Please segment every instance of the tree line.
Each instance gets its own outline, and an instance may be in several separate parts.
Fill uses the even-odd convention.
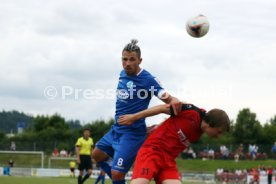
[[[82,129],[86,127],[90,128],[94,142],[97,142],[110,128],[114,121],[113,119],[103,120],[97,120],[82,124],[81,124],[79,120],[65,120],[65,118],[58,114],[50,115],[38,115],[34,117],[30,115],[15,111],[6,112],[5,110],[0,113],[0,149],[8,149],[10,142],[14,140],[17,144],[17,150],[32,149],[41,150],[50,152],[55,147],[62,149],[73,150],[76,139],[82,135]],[[210,139],[206,136],[203,136],[197,144],[202,145],[208,144],[221,145],[238,144],[242,143],[246,145],[250,144],[269,145],[273,145],[276,140],[276,115],[268,121],[264,123],[259,122],[257,119],[256,113],[252,112],[249,108],[240,109],[236,119],[232,121],[230,132],[224,135],[220,139],[214,140]],[[22,134],[17,134],[13,137],[7,137],[6,135],[12,128],[16,132],[18,122],[24,122],[26,126],[25,130]]]

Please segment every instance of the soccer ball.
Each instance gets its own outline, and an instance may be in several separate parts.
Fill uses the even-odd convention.
[[[203,15],[198,15],[198,16],[191,18],[187,21],[186,28],[187,31],[190,36],[195,37],[197,38],[202,37],[208,33],[209,29],[209,22],[207,18]]]

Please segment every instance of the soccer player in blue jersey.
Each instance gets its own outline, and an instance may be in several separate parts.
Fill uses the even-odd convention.
[[[128,126],[118,124],[118,120],[121,115],[137,113],[148,108],[149,103],[153,95],[156,96],[164,102],[172,105],[176,114],[181,110],[181,104],[178,99],[167,93],[161,86],[157,79],[144,69],[140,68],[140,65],[142,61],[140,48],[137,44],[138,40],[131,40],[131,42],[125,46],[122,52],[122,63],[123,69],[120,74],[119,81],[117,88],[116,110],[115,115],[115,122],[109,132],[104,135],[97,144],[92,154],[93,158],[98,162],[98,164],[112,179],[112,184],[125,184],[125,175],[133,164],[137,153],[146,138],[146,132],[147,128],[145,123],[145,119],[140,119]],[[113,158],[112,167],[106,161],[111,158]]]

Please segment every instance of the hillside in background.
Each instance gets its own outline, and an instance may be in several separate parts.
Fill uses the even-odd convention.
[[[33,117],[24,113],[16,111],[1,111],[0,114],[0,131],[5,133],[9,133],[14,132],[12,133],[17,133],[17,127],[19,122],[24,122],[26,128],[31,127],[33,123]]]
[[[26,114],[22,112],[19,112],[15,110],[11,111],[4,111],[4,110],[0,112],[0,132],[7,133],[17,133],[17,127],[19,122],[24,122],[25,126],[25,129],[33,127],[35,117],[31,116],[33,115]],[[68,120],[67,119],[66,124],[68,124],[70,129],[80,128],[82,127],[80,121],[78,120]]]

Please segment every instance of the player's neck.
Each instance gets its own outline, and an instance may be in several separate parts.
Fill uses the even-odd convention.
[[[139,75],[142,69],[139,67],[136,72],[135,74],[136,76]]]
[[[134,77],[139,75],[142,71],[143,70],[139,67],[136,71],[130,74],[127,73],[128,76],[134,76]]]

